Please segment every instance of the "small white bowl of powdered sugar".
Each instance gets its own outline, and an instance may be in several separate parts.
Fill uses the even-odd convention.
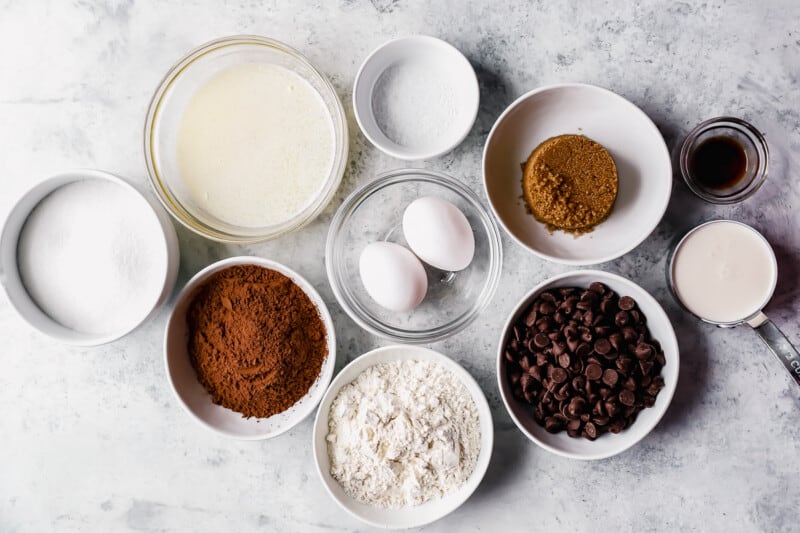
[[[435,351],[421,347],[396,345],[379,348],[360,356],[343,369],[334,380],[323,398],[314,425],[313,445],[317,470],[327,491],[340,506],[355,517],[373,526],[395,529],[418,527],[442,518],[463,504],[479,485],[489,464],[493,443],[492,417],[487,401],[479,386],[466,370],[449,358]]]
[[[179,257],[177,236],[166,213],[127,182],[111,174],[95,170],[81,170],[56,175],[34,186],[22,196],[10,212],[0,235],[0,279],[13,306],[24,319],[40,332],[67,344],[90,346],[110,342],[127,334],[151,316],[169,297],[177,276]]]
[[[450,151],[463,141],[472,128],[477,115],[480,97],[478,80],[470,63],[458,49],[439,39],[430,36],[416,35],[391,40],[375,50],[367,57],[356,75],[353,92],[353,102],[356,119],[362,131],[371,143],[387,154],[403,160],[419,160],[430,159]]]

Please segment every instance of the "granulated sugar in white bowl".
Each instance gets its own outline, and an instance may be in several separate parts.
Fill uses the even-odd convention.
[[[372,144],[388,155],[404,160],[419,160],[430,159],[448,152],[461,143],[470,131],[476,118],[480,99],[478,81],[473,68],[465,56],[453,46],[437,38],[421,35],[414,35],[391,40],[378,47],[365,59],[356,76],[353,91],[353,104],[356,119],[362,131]]]
[[[32,188],[14,207],[5,225],[0,243],[3,254],[0,276],[13,305],[28,322],[41,331],[63,342],[80,345],[95,345],[109,342],[130,332],[154,312],[168,297],[176,279],[179,257],[177,238],[167,216],[130,185],[117,177],[100,171],[84,170],[58,175]]]

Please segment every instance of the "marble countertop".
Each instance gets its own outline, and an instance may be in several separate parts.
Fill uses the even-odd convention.
[[[767,311],[796,345],[800,343],[800,5],[796,1],[622,2],[495,2],[472,0],[430,3],[414,0],[247,2],[111,0],[73,2],[0,0],[0,219],[30,185],[56,172],[77,167],[102,168],[147,188],[141,133],[150,95],[173,62],[192,47],[222,35],[249,33],[271,36],[302,50],[331,79],[344,103],[351,127],[350,162],[336,198],[312,225],[279,241],[255,246],[228,246],[205,240],[178,226],[182,252],[179,286],[206,264],[229,255],[251,253],[281,261],[308,277],[329,304],[338,332],[338,369],[363,352],[385,343],[361,330],[337,306],[324,273],[323,246],[328,223],[344,196],[379,172],[404,165],[372,148],[357,128],[349,101],[356,67],[373,48],[392,37],[419,32],[441,37],[465,52],[480,79],[481,107],[474,129],[459,148],[423,165],[459,177],[485,200],[480,181],[480,152],[491,125],[512,99],[539,85],[579,80],[608,87],[636,103],[654,119],[672,150],[699,121],[723,114],[743,117],[764,131],[771,149],[770,178],[752,198],[736,206],[711,206],[698,201],[677,179],[667,214],[654,233],[634,251],[599,268],[624,274],[651,291],[669,313],[679,336],[682,358],[677,394],[663,421],[640,444],[615,458],[594,462],[564,460],[529,443],[512,423],[499,398],[494,373],[495,349],[502,322],[522,293],[547,276],[569,269],[539,260],[503,235],[505,258],[500,289],[489,307],[470,329],[432,346],[459,361],[476,377],[487,396],[495,417],[496,445],[488,472],[477,492],[456,512],[425,529],[429,531],[800,531],[800,393],[751,330],[717,330],[682,313],[664,287],[665,251],[675,235],[705,219],[728,217],[754,224],[775,245],[780,267],[778,290]],[[169,307],[128,337],[106,346],[88,349],[62,346],[30,329],[0,296],[0,528],[1,532],[78,531],[313,531],[369,529],[339,509],[319,483],[311,454],[311,418],[279,438],[262,442],[237,442],[212,434],[188,418],[176,402],[165,379],[161,343]]]

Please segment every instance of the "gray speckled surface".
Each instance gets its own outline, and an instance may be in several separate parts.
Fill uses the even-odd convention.
[[[800,29],[800,5],[796,1],[666,2],[440,2],[433,6],[414,1],[274,2],[80,2],[0,0],[0,177],[0,215],[3,219],[17,197],[34,182],[60,170],[76,167],[104,168],[146,186],[141,137],[143,119],[150,95],[168,67],[191,47],[225,34],[252,33],[273,36],[298,48],[330,76],[346,106],[352,130],[350,164],[338,195],[319,219],[295,235],[262,246],[221,246],[179,229],[183,262],[179,284],[212,260],[238,253],[254,253],[282,261],[304,274],[320,290],[334,314],[339,342],[339,367],[382,342],[361,331],[338,308],[325,278],[322,253],[327,223],[344,196],[379,171],[403,165],[372,148],[357,130],[350,105],[350,87],[358,65],[370,50],[392,36],[414,33],[438,35],[461,49],[474,64],[481,83],[482,106],[474,129],[459,149],[424,165],[460,177],[480,194],[480,159],[483,142],[496,116],[518,95],[541,84],[581,80],[611,88],[643,108],[661,128],[671,150],[695,123],[713,116],[730,113],[752,121],[765,133],[771,148],[770,179],[756,195],[737,207],[713,207],[699,202],[677,181],[666,218],[643,246],[602,268],[626,274],[652,292],[670,314],[681,340],[682,364],[677,395],[662,423],[638,446],[614,458],[589,464],[561,459],[530,444],[512,424],[499,399],[493,370],[500,325],[520,294],[545,277],[566,269],[536,259],[504,235],[505,261],[502,282],[494,301],[471,329],[433,347],[452,356],[474,374],[486,393],[495,414],[496,448],[485,480],[467,504],[427,531],[593,531],[800,531],[796,502],[800,501],[800,395],[751,330],[716,330],[681,313],[663,286],[665,250],[674,235],[703,220],[727,216],[754,224],[775,245],[780,265],[779,288],[768,310],[795,343],[800,345]],[[196,425],[180,410],[165,380],[160,345],[168,308],[124,340],[97,349],[65,348],[32,331],[0,297],[0,531],[309,531],[366,529],[334,505],[318,481],[310,453],[311,419],[273,441],[250,443],[225,440]]]

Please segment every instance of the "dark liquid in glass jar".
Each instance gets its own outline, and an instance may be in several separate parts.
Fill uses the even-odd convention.
[[[694,151],[689,162],[689,169],[694,180],[704,187],[714,189],[724,189],[734,186],[746,175],[747,163],[747,157],[744,148],[733,138],[721,136],[705,139]]]

